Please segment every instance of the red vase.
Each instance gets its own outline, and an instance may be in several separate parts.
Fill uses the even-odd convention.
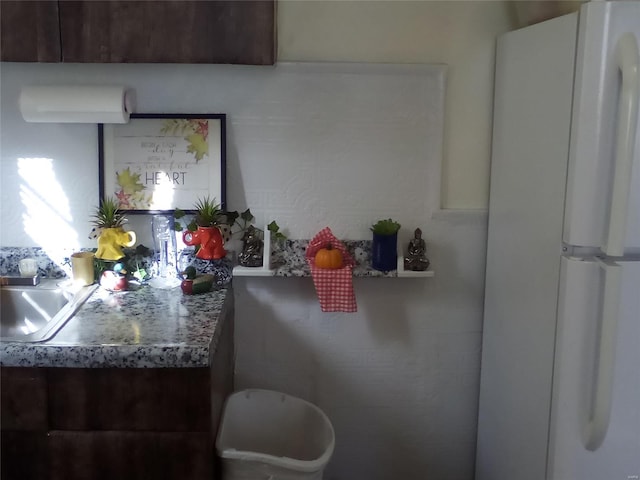
[[[224,248],[224,242],[220,230],[216,227],[198,227],[197,232],[187,231],[183,232],[183,240],[186,245],[192,246],[199,245],[200,247],[196,254],[196,257],[205,260],[214,260],[224,258],[227,252]]]

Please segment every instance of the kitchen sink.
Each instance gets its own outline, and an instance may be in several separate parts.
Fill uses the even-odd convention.
[[[37,286],[0,286],[0,341],[35,342],[49,340],[74,315],[95,289],[97,285],[74,289],[63,287],[65,280],[57,279],[42,279]]]

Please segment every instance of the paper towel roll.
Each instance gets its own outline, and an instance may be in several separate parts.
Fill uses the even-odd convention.
[[[122,86],[27,86],[22,88],[19,100],[20,110],[25,121],[30,122],[82,123],[127,123],[133,108],[133,93]]]

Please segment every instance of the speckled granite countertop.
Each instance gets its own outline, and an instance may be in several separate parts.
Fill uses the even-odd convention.
[[[114,293],[98,288],[82,307],[54,337],[47,341],[39,343],[27,343],[7,342],[0,343],[0,366],[97,368],[116,367],[140,368],[197,367],[208,366],[212,356],[216,349],[223,323],[233,311],[233,295],[229,287],[198,295],[184,296],[180,289],[164,290],[144,286],[135,291]]]

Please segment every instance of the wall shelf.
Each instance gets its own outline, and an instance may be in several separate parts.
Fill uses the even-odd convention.
[[[235,277],[263,277],[274,276],[275,270],[267,267],[245,267],[240,265],[236,265],[233,269],[232,275]]]
[[[308,265],[281,265],[275,268],[253,267],[244,267],[238,265],[233,268],[233,277],[310,277],[311,273]],[[353,270],[353,278],[364,278],[368,277],[375,278],[429,278],[435,276],[435,270],[419,271],[394,270],[386,272],[378,271],[367,265],[356,265]],[[403,257],[398,257],[400,261]]]
[[[233,276],[242,277],[311,277],[311,272],[305,257],[305,253],[309,240],[287,240],[278,242],[272,249],[269,233],[265,228],[265,251],[271,251],[271,256],[265,255],[262,267],[247,267],[236,265],[233,269]],[[347,240],[343,242],[356,262],[353,272],[353,277],[360,278],[427,278],[435,276],[435,272],[430,269],[423,271],[409,271],[404,269],[403,252],[400,245],[398,249],[397,269],[385,272],[379,271],[372,268],[370,259],[371,241],[366,240],[354,241]]]

